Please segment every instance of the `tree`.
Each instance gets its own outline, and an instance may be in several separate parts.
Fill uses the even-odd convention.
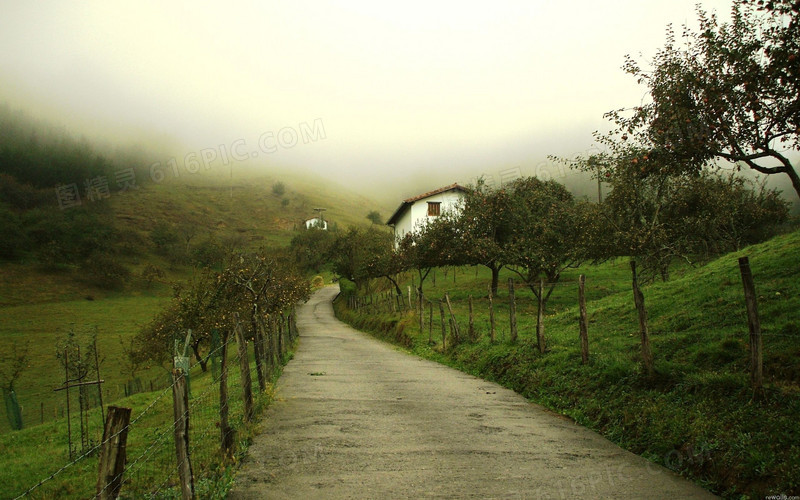
[[[500,271],[507,261],[506,246],[510,238],[512,227],[511,217],[512,213],[511,200],[508,190],[504,188],[493,190],[486,186],[482,178],[475,185],[465,192],[463,202],[457,214],[446,214],[459,229],[457,233],[459,237],[453,239],[452,244],[459,244],[459,253],[466,264],[482,265],[490,269],[492,274],[491,289],[493,296],[497,296]]]
[[[634,146],[631,141],[619,141],[599,162],[596,157],[578,159],[574,165],[602,178],[611,190],[600,205],[585,205],[582,212],[585,256],[597,260],[620,256],[628,256],[638,260],[642,281],[649,281],[658,276],[668,280],[670,264],[677,258],[691,263],[737,249],[744,245],[758,242],[769,237],[788,217],[788,205],[775,190],[768,190],[734,174],[726,175],[704,171],[692,173],[681,172],[663,163],[668,157],[652,159],[644,148]]]
[[[190,241],[197,235],[199,227],[193,223],[188,221],[185,221],[178,225],[177,231],[180,236],[181,241],[184,243],[184,256],[188,257],[190,253]]]
[[[184,285],[176,286],[173,299],[158,315],[135,336],[134,346],[127,351],[132,362],[140,363],[143,357],[164,366],[170,362],[174,339],[182,338],[188,328],[193,330],[190,346],[197,361],[205,372],[209,355],[212,330],[217,329],[224,333],[224,339],[233,328],[234,312],[250,319],[250,338],[255,338],[259,323],[265,315],[278,313],[309,297],[309,282],[297,272],[287,256],[278,251],[269,251],[262,249],[255,253],[242,253],[229,255],[223,270],[219,272],[206,268]]]
[[[374,224],[379,225],[383,223],[382,218],[379,212],[374,210],[372,210],[367,214],[366,218],[372,222]]]
[[[427,220],[425,224],[406,234],[400,241],[398,246],[399,258],[406,269],[417,269],[419,279],[417,286],[418,291],[422,296],[424,282],[432,269],[446,265],[462,265],[466,262],[462,243],[463,233],[458,224],[458,216],[454,213],[442,213],[439,217]]]
[[[343,277],[355,283],[358,289],[362,289],[371,277],[370,263],[374,260],[376,255],[380,255],[388,249],[391,249],[392,241],[391,236],[388,232],[372,226],[367,228],[353,227],[342,233],[336,234],[330,249],[330,256],[334,272]]]
[[[302,272],[311,273],[320,273],[330,262],[330,249],[335,235],[329,231],[313,231],[301,230],[292,239],[290,245],[290,251],[294,258],[296,264]]]
[[[655,55],[651,69],[644,69],[628,56],[623,69],[648,88],[650,101],[632,110],[615,110],[605,115],[616,124],[616,129],[604,141],[632,140],[643,148],[643,156],[660,160],[661,167],[677,172],[695,172],[718,159],[736,162],[763,174],[786,174],[791,181],[796,193],[800,196],[800,179],[796,165],[787,153],[792,150],[800,150],[800,41],[797,2],[788,0],[768,2],[761,10],[745,0],[734,0],[731,23],[722,23],[698,7],[699,30],[683,29],[683,47],[677,46],[675,32],[668,27],[666,46]]]
[[[15,341],[12,345],[10,353],[4,354],[0,358],[2,362],[0,370],[0,383],[3,389],[9,392],[15,391],[15,385],[24,371],[29,365],[29,351],[30,343],[26,342],[22,348]]]
[[[514,181],[509,188],[509,236],[504,251],[504,257],[510,269],[522,278],[536,296],[539,297],[538,280],[543,277],[550,285],[542,300],[545,304],[565,269],[579,265],[583,260],[585,253],[582,247],[581,228],[581,220],[582,206],[576,203],[572,195],[565,186],[553,180],[543,181],[533,177],[526,177]]]
[[[156,252],[162,255],[167,256],[176,254],[175,249],[180,241],[179,237],[173,227],[167,223],[159,220],[150,231],[150,238],[155,248]]]
[[[376,252],[367,258],[366,265],[366,269],[367,275],[371,278],[386,278],[394,287],[398,296],[403,294],[398,282],[397,276],[408,268],[408,264],[403,253],[395,251],[393,247],[393,235],[387,232],[385,244],[375,248]]]
[[[0,358],[1,363],[0,366],[0,392],[2,392],[5,405],[5,410],[11,429],[15,430],[19,430],[23,428],[23,424],[21,408],[17,399],[15,389],[15,385],[24,371],[29,365],[29,343],[26,343],[21,349],[15,341],[12,345],[10,354],[3,354]]]

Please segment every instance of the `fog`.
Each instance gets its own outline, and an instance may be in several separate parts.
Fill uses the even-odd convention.
[[[576,2],[564,3],[526,0],[490,3],[409,1],[390,4],[382,2],[164,2],[42,1],[5,4],[0,19],[0,101],[89,137],[114,143],[154,145],[181,158],[193,152],[221,165],[225,162],[257,163],[264,169],[294,168],[327,177],[384,198],[402,198],[453,182],[467,183],[481,175],[498,183],[512,175],[551,176],[568,183],[580,177],[547,160],[547,155],[572,156],[592,148],[592,132],[609,126],[602,116],[608,110],[640,103],[645,90],[620,69],[626,53],[647,62],[663,43],[666,24],[695,26],[695,0]],[[728,18],[730,1],[703,1],[704,7]]]

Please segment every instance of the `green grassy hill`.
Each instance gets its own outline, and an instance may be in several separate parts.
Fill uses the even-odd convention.
[[[108,289],[97,285],[85,270],[93,264],[51,268],[33,258],[9,262],[0,261],[0,353],[0,369],[13,344],[29,346],[29,364],[15,386],[26,426],[51,420],[62,412],[66,402],[52,390],[63,382],[63,372],[56,358],[56,345],[73,329],[85,344],[91,331],[97,326],[99,354],[106,359],[101,366],[101,374],[105,379],[106,403],[124,395],[123,384],[134,376],[125,365],[124,341],[135,333],[167,303],[172,293],[171,284],[186,280],[194,271],[189,263],[175,262],[154,250],[150,235],[159,223],[177,232],[191,224],[195,233],[189,243],[190,251],[213,237],[215,241],[251,249],[287,245],[306,219],[315,216],[314,207],[326,208],[325,219],[341,229],[354,224],[371,224],[365,217],[370,210],[388,212],[388,208],[327,181],[290,173],[251,171],[235,172],[232,190],[228,178],[218,173],[188,175],[160,183],[140,183],[137,190],[112,193],[107,202],[116,234],[124,244],[113,258],[130,270],[130,275],[119,289]],[[165,374],[163,369],[156,367],[138,372],[146,388],[151,380],[161,381]],[[151,265],[163,270],[164,276],[148,284],[142,277],[142,270]],[[271,186],[280,181],[286,187],[283,195],[274,194]],[[9,431],[9,424],[2,409],[0,432]]]
[[[565,275],[549,300],[545,323],[548,352],[539,355],[535,339],[536,309],[532,295],[525,287],[517,290],[520,341],[510,345],[507,287],[496,300],[497,343],[489,343],[486,291],[490,276],[482,269],[439,270],[435,287],[429,277],[425,294],[435,302],[448,291],[462,332],[467,331],[468,295],[473,295],[479,340],[442,351],[438,306],[434,306],[433,342],[429,344],[428,317],[421,333],[412,312],[403,315],[347,310],[343,301],[336,307],[341,318],[390,340],[405,343],[416,353],[500,383],[599,432],[628,449],[690,477],[715,492],[731,498],[800,493],[800,330],[800,230],[725,256],[699,268],[679,270],[673,280],[644,287],[656,373],[651,380],[641,370],[637,315],[633,303],[629,265],[624,259],[576,270]],[[749,379],[749,357],[747,321],[737,257],[749,255],[757,292],[762,325],[766,396],[754,399]],[[590,363],[581,365],[578,335],[577,278],[580,273],[587,275]]]

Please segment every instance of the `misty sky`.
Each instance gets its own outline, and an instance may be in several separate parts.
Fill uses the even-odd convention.
[[[239,153],[259,153],[257,162],[335,174],[340,181],[373,181],[382,189],[415,189],[413,185],[431,187],[518,168],[521,175],[533,175],[547,166],[547,154],[571,155],[590,148],[592,131],[607,127],[601,114],[614,108],[637,105],[646,91],[620,69],[628,52],[646,62],[662,46],[667,23],[696,25],[695,0],[643,1],[575,1],[437,2],[428,0],[390,3],[370,1],[212,2],[5,1],[0,11],[0,98],[36,117],[53,119],[86,134],[116,133],[115,141],[124,136],[170,137],[182,142],[188,152],[237,144]],[[730,1],[705,1],[702,5],[727,19]]]

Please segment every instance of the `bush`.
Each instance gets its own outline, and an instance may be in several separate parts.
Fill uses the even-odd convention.
[[[192,259],[194,262],[202,267],[207,267],[212,268],[222,266],[226,255],[226,250],[216,239],[212,234],[209,238],[197,245],[192,252]]]
[[[22,252],[27,249],[29,243],[25,233],[16,214],[0,206],[0,258],[9,260],[19,258]]]
[[[108,290],[117,290],[122,288],[130,275],[130,271],[113,257],[107,254],[98,253],[94,255],[81,264],[81,269],[87,281],[100,288]]]
[[[122,255],[145,255],[148,246],[146,238],[137,231],[130,229],[124,229],[119,232],[117,240],[117,247]]]
[[[175,247],[179,244],[179,239],[174,229],[168,224],[164,222],[158,222],[150,232],[150,239],[154,245],[156,252],[162,255],[167,256],[174,253]]]
[[[281,182],[279,181],[272,185],[272,192],[277,196],[283,196],[285,193],[285,185]]]
[[[154,282],[159,281],[164,279],[166,275],[164,271],[159,267],[152,264],[148,264],[141,272],[141,278],[145,281],[148,286],[151,286]]]
[[[14,177],[4,173],[0,173],[0,202],[3,202],[16,209],[25,210],[49,204],[53,204],[56,198],[52,190],[37,189],[30,185],[18,182]]]

